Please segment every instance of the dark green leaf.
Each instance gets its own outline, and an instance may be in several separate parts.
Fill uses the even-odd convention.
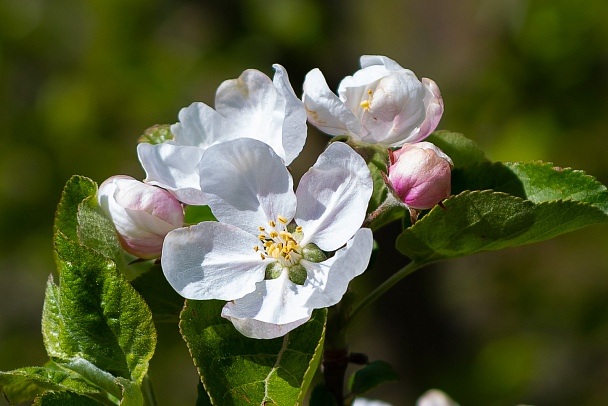
[[[198,398],[197,396],[197,401],[195,406],[212,406],[212,404],[208,394],[207,393],[202,382],[199,381],[197,388]]]
[[[164,275],[160,265],[154,265],[145,273],[135,279],[131,282],[132,286],[142,295],[152,312],[155,323],[168,322],[178,322],[180,313],[184,305],[184,298],[178,294],[170,285]]]
[[[33,406],[98,406],[103,404],[85,396],[83,396],[72,392],[63,391],[59,392],[48,392],[36,399]]]
[[[356,371],[351,377],[349,384],[349,388],[352,395],[357,396],[362,394],[385,382],[398,380],[398,375],[394,370],[391,365],[383,361],[375,361],[366,365],[362,368]]]
[[[43,315],[43,334],[47,351],[55,361],[68,367],[78,361],[85,360],[100,370],[117,377],[123,377],[140,384],[148,369],[148,363],[154,351],[156,340],[156,334],[149,308],[141,297],[117,270],[114,263],[100,254],[69,239],[59,232],[55,236],[55,246],[60,277],[59,287],[55,286],[51,279],[48,284]],[[98,383],[88,378],[91,382]]]
[[[309,404],[309,406],[337,406],[335,399],[329,390],[325,386],[324,384],[320,384],[315,386],[311,393]]]
[[[140,136],[138,140],[139,144],[144,142],[152,144],[159,144],[165,141],[173,139],[174,137],[170,129],[171,125],[165,124],[161,125],[155,125],[145,130],[144,134]]]
[[[228,320],[221,318],[220,313],[224,303],[219,301],[194,301],[188,300],[182,313],[180,326],[182,334],[187,343],[213,405],[247,405],[251,404],[300,405],[320,360],[322,350],[326,316],[326,309],[314,311],[310,321],[280,338],[269,340],[259,340],[248,338],[240,334]]]
[[[496,250],[540,241],[593,224],[600,223],[608,220],[608,216],[598,207],[590,204],[571,200],[564,200],[535,203],[505,194],[491,191],[473,191],[460,194],[445,201],[445,210],[438,206],[413,226],[405,230],[397,239],[397,249],[422,265],[441,260],[468,255],[482,251]]]
[[[16,404],[32,400],[37,396],[49,390],[70,390],[79,393],[98,393],[99,389],[89,384],[78,375],[70,371],[40,367],[28,367],[6,372],[0,372],[0,389],[10,404]]]
[[[437,131],[433,133],[425,140],[434,144],[446,153],[453,161],[455,168],[460,168],[488,161],[483,151],[471,140],[460,134],[447,131]]]

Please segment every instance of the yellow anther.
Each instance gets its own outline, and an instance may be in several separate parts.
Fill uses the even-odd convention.
[[[296,228],[296,232],[299,233],[303,232],[302,231],[302,227],[301,226],[297,226]]]
[[[270,221],[269,224],[271,227],[276,227],[276,223],[274,221]]]
[[[265,260],[266,258],[264,254],[260,253],[260,256],[262,260]]]
[[[285,258],[288,262],[291,258],[291,257],[289,253],[288,252],[285,256]]]
[[[258,252],[259,248],[259,246],[254,246],[254,251]]]
[[[257,237],[261,240],[264,241],[266,238],[266,236],[262,234],[261,234]]]
[[[275,231],[271,231],[273,232],[269,232],[271,233],[269,234],[271,238],[275,238],[278,237],[279,234]]]
[[[367,92],[369,96],[372,96],[372,92],[373,93],[371,89],[368,89]]]
[[[279,222],[283,223],[281,224],[286,224],[288,223],[288,219],[280,215],[277,218]]]
[[[370,104],[369,100],[365,100],[361,102],[360,105],[362,107],[365,109],[369,109],[370,105]]]
[[[275,242],[270,241],[265,241],[263,245],[267,248],[275,244],[273,243]]]
[[[261,226],[257,228],[259,229],[257,230],[264,232],[265,230],[265,228]]]

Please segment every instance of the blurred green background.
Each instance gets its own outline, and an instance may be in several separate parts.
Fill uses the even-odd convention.
[[[492,160],[512,161],[536,159],[585,170],[607,185],[606,137],[608,130],[608,3],[604,0],[348,0],[226,0],[222,1],[114,0],[0,0],[0,371],[44,363],[46,359],[39,326],[46,278],[54,270],[51,241],[53,214],[64,184],[73,173],[88,176],[98,182],[118,173],[144,178],[135,153],[137,137],[152,124],[176,122],[179,109],[197,100],[213,105],[214,91],[223,80],[237,77],[245,68],[257,68],[272,76],[272,62],[285,65],[298,95],[305,73],[319,66],[334,90],[342,77],[356,71],[361,54],[385,54],[421,76],[437,81],[447,107],[439,128],[461,132],[478,142]],[[382,386],[369,396],[408,406],[426,389],[441,388],[462,405],[608,405],[608,258],[606,226],[596,226],[544,243],[452,261],[417,271],[377,302],[353,334],[351,349],[392,363],[402,376],[400,382]],[[174,326],[159,326],[159,348],[150,368],[161,405],[194,405],[197,375]],[[370,289],[406,262],[389,245],[399,227],[387,227],[378,267],[358,279],[358,290]],[[301,174],[314,160],[328,138],[311,130],[305,153],[296,162],[294,173]]]

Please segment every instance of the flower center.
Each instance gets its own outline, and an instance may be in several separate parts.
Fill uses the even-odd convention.
[[[367,110],[371,107],[372,97],[373,93],[371,89],[368,89],[367,92],[368,95],[368,99],[367,100],[363,100],[360,104],[361,107],[365,109],[363,110]]]
[[[260,254],[262,260],[268,259],[270,262],[266,268],[265,279],[269,280],[278,278],[283,272],[287,272],[290,280],[295,284],[302,285],[306,282],[307,276],[307,271],[305,267],[300,264],[300,260],[304,259],[311,262],[323,262],[326,258],[325,254],[314,244],[310,243],[303,247],[299,243],[302,239],[303,235],[302,228],[293,224],[287,224],[290,222],[284,217],[279,215],[276,221],[269,221],[269,227],[259,227],[260,234],[259,236],[262,246],[255,246],[254,250]]]
[[[290,267],[298,263],[302,256],[302,248],[294,235],[287,228],[288,220],[279,214],[276,221],[269,221],[269,227],[263,227],[261,226],[257,229],[261,232],[259,238],[262,243],[263,249],[262,253],[259,246],[255,246],[254,251],[259,252],[262,259],[273,258],[283,267]],[[294,230],[296,234],[302,234],[302,228],[298,226]]]

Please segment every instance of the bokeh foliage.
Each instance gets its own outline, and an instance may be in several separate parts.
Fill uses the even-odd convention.
[[[286,66],[297,93],[307,70],[321,67],[332,87],[357,68],[358,56],[367,53],[385,54],[422,76],[433,78],[442,89],[446,110],[439,128],[461,132],[478,143],[492,161],[542,159],[559,166],[583,169],[607,185],[608,167],[605,161],[608,101],[608,3],[601,0],[468,0],[463,2],[380,0],[187,1],[101,0],[5,0],[0,3],[0,231],[0,370],[46,362],[39,325],[45,283],[52,268],[52,220],[62,187],[72,174],[83,174],[99,182],[117,173],[143,178],[134,150],[139,135],[153,124],[175,122],[178,110],[196,100],[212,104],[214,91],[222,80],[238,76],[245,68],[257,68],[270,75],[272,62]],[[597,226],[545,243],[457,260],[414,273],[376,304],[374,317],[361,323],[353,349],[390,362],[401,375],[400,384],[385,385],[372,395],[402,405],[432,386],[443,389],[463,405],[510,405],[518,403],[603,405],[608,395],[608,254],[605,227]],[[197,373],[173,324],[159,324],[158,351],[150,366],[161,404],[194,404]],[[381,243],[380,262],[374,273],[362,276],[357,288],[363,291],[392,273],[405,258],[391,251],[391,241],[399,232],[398,226],[386,229],[394,234]],[[304,172],[327,139],[311,130],[305,156],[296,161],[295,174]]]

